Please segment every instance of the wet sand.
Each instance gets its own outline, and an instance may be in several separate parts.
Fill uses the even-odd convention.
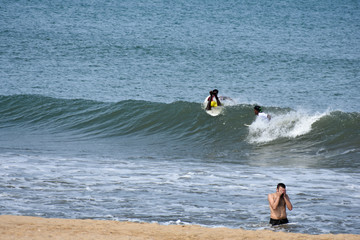
[[[294,233],[275,232],[268,230],[261,230],[255,231],[249,230],[222,228],[209,228],[193,225],[172,225],[166,226],[157,224],[124,222],[101,220],[57,219],[50,219],[37,217],[15,216],[2,215],[0,218],[0,240],[14,239],[18,240],[27,239],[41,240],[50,239],[88,239],[101,240],[105,239],[128,240],[147,240],[151,239],[162,240],[186,240],[198,239],[211,240],[234,239],[249,240],[262,239],[273,240],[285,239],[289,240],[328,239],[360,240],[360,235],[346,234],[335,234],[313,235]]]

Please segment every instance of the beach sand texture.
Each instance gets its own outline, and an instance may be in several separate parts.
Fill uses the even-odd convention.
[[[100,240],[104,239],[129,240],[147,240],[151,239],[162,240],[182,240],[203,239],[209,240],[234,239],[245,240],[260,239],[277,240],[281,239],[296,240],[320,239],[322,240],[333,239],[360,240],[360,235],[346,234],[335,234],[313,235],[294,233],[275,232],[268,230],[261,230],[255,231],[238,229],[220,228],[209,228],[193,225],[172,225],[166,226],[157,224],[124,222],[101,220],[50,219],[37,217],[13,216],[4,215],[0,217],[0,239],[4,240],[17,239],[17,240],[28,239],[42,240],[47,239],[95,239]]]

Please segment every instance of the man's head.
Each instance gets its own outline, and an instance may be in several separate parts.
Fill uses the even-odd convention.
[[[254,108],[255,115],[258,115],[259,112],[262,112],[262,108],[260,106],[256,105]]]
[[[284,183],[278,183],[277,188],[277,192],[284,193],[286,193],[286,187]]]
[[[216,95],[218,94],[218,90],[216,89],[215,88],[212,92]]]

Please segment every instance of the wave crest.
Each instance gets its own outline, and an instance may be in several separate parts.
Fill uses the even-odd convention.
[[[77,99],[59,99],[35,95],[14,95],[12,96],[0,96],[0,129],[9,127],[26,128],[39,132],[45,129],[47,133],[58,133],[67,134],[80,138],[105,138],[120,137],[128,135],[139,136],[154,136],[170,140],[179,140],[191,146],[200,145],[215,145],[219,148],[233,146],[246,142],[250,144],[276,144],[280,142],[291,140],[296,142],[309,141],[311,145],[327,146],[331,148],[341,148],[343,152],[352,149],[356,152],[359,148],[360,124],[360,113],[333,112],[327,111],[323,113],[309,113],[305,111],[274,107],[270,107],[266,109],[272,116],[271,122],[266,123],[256,119],[252,105],[236,103],[226,107],[221,115],[213,117],[206,114],[201,103],[186,102],[182,101],[171,103],[162,103],[133,100],[128,100],[115,103],[93,101]],[[251,123],[250,127],[245,127],[243,123]]]
[[[263,143],[273,141],[277,139],[284,138],[294,138],[310,133],[312,129],[312,125],[323,117],[329,114],[328,112],[324,113],[316,113],[312,115],[303,111],[291,111],[286,113],[273,116],[271,121],[264,121],[259,118],[254,121],[249,127],[249,134],[247,140],[251,143]]]

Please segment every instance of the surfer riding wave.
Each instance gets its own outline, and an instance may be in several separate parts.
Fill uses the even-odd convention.
[[[218,96],[217,97],[218,91],[219,90],[215,89],[209,92],[210,95],[207,100],[208,100],[207,107],[206,105],[206,110],[211,110],[212,106],[213,107],[221,106],[221,103]]]

